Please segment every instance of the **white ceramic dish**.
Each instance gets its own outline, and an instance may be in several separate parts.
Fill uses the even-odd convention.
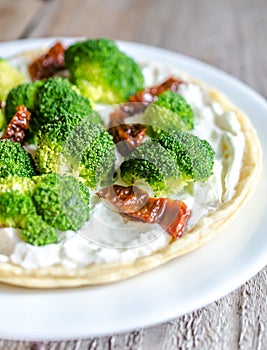
[[[267,182],[267,169],[266,158],[264,158],[263,171],[258,188],[250,201],[223,233],[200,249],[185,256],[170,262],[159,268],[122,282],[96,287],[59,290],[39,291],[0,285],[0,338],[37,340],[64,339],[102,335],[125,331],[166,321],[203,306],[225,295],[239,286],[263,268],[267,262]],[[132,43],[120,42],[120,47],[134,57],[143,61],[158,61],[178,68],[226,93],[232,101],[250,117],[257,131],[262,144],[263,154],[267,153],[267,104],[265,100],[241,82],[214,68],[196,60],[168,51],[156,48]],[[9,57],[20,52],[48,44],[57,39],[35,39],[16,42],[0,43],[0,57]],[[63,39],[69,42],[74,39]]]

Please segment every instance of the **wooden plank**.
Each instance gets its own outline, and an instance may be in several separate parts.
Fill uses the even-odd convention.
[[[31,0],[15,1],[17,0],[0,0],[0,41],[12,40],[19,39],[23,33],[30,24],[37,12],[41,8],[42,4],[41,1]]]
[[[254,278],[250,282],[245,284],[240,290],[242,298],[242,302],[240,310],[241,329],[240,333],[239,342],[239,347],[241,350],[250,349],[266,349],[267,345],[267,335],[266,331],[267,323],[267,302],[266,304],[267,294],[266,290],[267,282],[267,272],[265,268]]]
[[[136,0],[118,0],[114,1],[104,0],[56,0],[45,2],[35,26],[29,33],[29,37],[69,35],[73,36],[106,37],[139,42],[162,47],[186,54],[212,64],[240,78],[266,96],[266,85],[267,65],[265,57],[265,51],[267,32],[267,8],[265,0],[258,0],[254,2],[247,0],[224,1],[216,0],[211,4],[210,0],[195,1],[179,0],[168,0],[163,3],[159,0],[150,1]]]
[[[95,0],[71,0],[67,1],[61,0],[51,2],[47,2],[46,7],[45,15],[30,35],[30,37],[47,36],[56,36],[63,35],[97,37],[108,37],[126,40],[133,39],[133,33],[141,13],[143,12],[142,7],[147,8],[146,2],[139,0],[120,0],[116,1],[102,0],[99,1]]]

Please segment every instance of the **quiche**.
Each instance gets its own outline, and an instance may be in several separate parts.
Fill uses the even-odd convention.
[[[180,201],[186,204],[191,216],[187,218],[178,237],[171,236],[167,229],[156,223],[133,220],[128,215],[123,215],[103,197],[103,187],[94,190],[90,189],[90,219],[76,232],[69,230],[60,232],[58,242],[41,246],[35,246],[23,241],[19,229],[8,227],[0,227],[0,282],[31,288],[52,288],[102,284],[122,280],[152,269],[195,250],[220,233],[239,212],[242,206],[248,201],[256,186],[260,175],[262,154],[259,140],[249,118],[222,93],[200,81],[179,70],[179,67],[168,66],[154,61],[152,56],[151,61],[139,62],[145,81],[144,95],[161,86],[167,81],[176,82],[175,89],[188,103],[195,115],[195,127],[189,132],[210,143],[215,153],[212,175],[204,182],[193,183],[188,190],[173,192],[170,200]],[[41,52],[37,50],[38,54],[33,52],[20,55],[15,58],[16,65],[26,72],[26,66]],[[96,103],[94,107],[102,117],[107,127],[107,117],[118,108]],[[139,109],[137,114],[126,119],[127,123],[142,123],[144,114]],[[34,155],[35,149],[33,144],[24,147]],[[121,155],[116,150],[117,162],[121,162]],[[142,135],[141,140],[145,139],[149,136]],[[122,182],[114,180],[119,186]]]

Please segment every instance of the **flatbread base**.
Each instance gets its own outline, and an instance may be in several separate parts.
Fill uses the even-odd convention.
[[[191,232],[185,233],[183,237],[171,243],[163,249],[147,257],[139,258],[132,265],[120,264],[96,264],[77,269],[71,269],[61,266],[56,265],[46,268],[28,269],[9,263],[0,263],[0,281],[9,284],[19,286],[35,288],[53,288],[74,287],[86,285],[95,285],[117,281],[137,275],[143,272],[159,266],[171,260],[194,250],[213,238],[220,233],[236,214],[248,199],[255,189],[261,171],[262,153],[260,144],[254,129],[246,115],[235,107],[225,96],[214,89],[209,88],[205,84],[198,82],[210,95],[213,100],[218,102],[223,108],[226,111],[232,110],[237,114],[245,140],[245,148],[239,182],[236,187],[236,191],[234,197],[228,202],[223,204],[220,208],[201,219]]]

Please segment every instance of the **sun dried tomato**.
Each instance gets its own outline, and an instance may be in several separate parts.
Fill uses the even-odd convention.
[[[147,193],[141,189],[137,187],[130,186],[126,187],[114,184],[116,185],[111,185],[104,188],[98,191],[97,194],[100,198],[103,198],[113,205],[117,208],[119,212],[124,213],[129,213],[137,211],[145,205],[149,199],[149,197]]]
[[[16,142],[23,143],[25,137],[25,133],[26,131],[29,127],[30,118],[31,114],[24,105],[23,105],[16,107],[17,111],[5,130],[1,138],[2,139],[9,139],[12,141]]]
[[[171,77],[160,85],[152,87],[139,91],[136,95],[130,96],[129,100],[130,102],[123,104],[110,114],[110,126],[109,132],[113,137],[114,141],[117,145],[119,152],[124,156],[126,156],[138,146],[141,144],[145,136],[146,127],[141,124],[126,124],[125,121],[126,118],[142,112],[147,108],[149,104],[157,100],[158,96],[167,90],[177,91],[182,81]]]
[[[126,124],[125,121],[126,118],[142,112],[146,109],[147,105],[142,103],[124,103],[117,108],[110,115],[110,121],[109,128],[108,132],[113,136],[113,139],[116,144],[119,151],[123,156],[126,156],[138,146],[141,144],[145,136],[146,126],[138,123],[134,124]]]
[[[184,83],[183,82],[182,80],[176,79],[172,77],[171,77],[165,81],[161,84],[156,86],[146,88],[140,91],[135,95],[130,96],[129,101],[132,102],[141,102],[149,104],[157,100],[158,96],[160,95],[167,90],[176,91],[178,90],[180,84]]]
[[[30,64],[28,68],[31,78],[33,81],[42,79],[46,79],[52,76],[57,72],[65,68],[64,59],[65,47],[59,42],[58,42],[48,50],[49,51],[41,56],[32,63]]]
[[[125,156],[129,155],[134,149],[142,143],[145,136],[146,128],[144,125],[140,124],[122,124],[111,127],[108,131],[113,137],[114,143],[117,144],[117,148],[122,155]]]
[[[115,206],[118,211],[122,216],[136,221],[140,221],[146,223],[156,223],[160,225],[174,238],[182,237],[187,221],[191,215],[191,211],[187,207],[185,203],[181,201],[168,198],[150,198],[145,191],[135,186],[130,186],[126,187],[118,185],[111,185],[105,188],[104,188],[97,192],[98,196],[108,201],[113,206]]]

